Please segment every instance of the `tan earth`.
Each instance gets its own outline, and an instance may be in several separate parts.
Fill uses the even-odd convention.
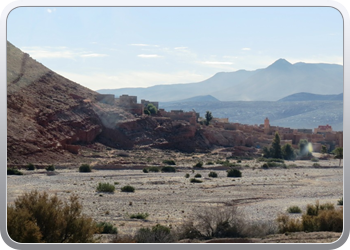
[[[141,227],[150,227],[158,223],[175,228],[201,208],[211,206],[225,206],[236,205],[244,214],[244,219],[248,222],[274,222],[279,213],[285,213],[289,206],[299,206],[304,212],[307,204],[313,204],[318,200],[322,203],[329,202],[336,205],[338,200],[343,196],[343,169],[339,164],[339,159],[319,160],[317,167],[313,166],[314,162],[310,161],[284,161],[288,168],[279,168],[261,169],[262,162],[254,160],[243,160],[239,163],[242,174],[242,178],[228,178],[224,169],[221,165],[214,162],[221,158],[216,154],[187,154],[170,151],[153,150],[141,151],[117,151],[111,150],[104,153],[94,153],[93,171],[89,173],[80,173],[78,169],[79,165],[71,166],[56,166],[56,172],[48,172],[44,169],[38,169],[34,171],[23,170],[24,176],[7,176],[7,196],[8,204],[12,204],[15,199],[26,191],[34,190],[43,191],[58,195],[61,199],[66,199],[73,194],[78,195],[83,206],[83,212],[100,222],[110,222],[117,227],[119,235],[132,235]],[[289,235],[270,236],[263,239],[250,239],[254,242],[303,242],[304,237],[306,242],[333,242],[340,237],[340,233],[327,233],[311,233],[296,237]],[[147,166],[153,166],[161,163],[163,159],[175,159],[177,173],[145,173],[141,170]],[[95,191],[99,182],[113,184],[116,188],[115,193],[102,193]],[[149,217],[144,220],[130,219],[130,214],[148,213]],[[201,169],[192,169],[199,160],[205,163],[212,161],[215,165],[206,165]],[[136,188],[134,193],[121,192],[120,188],[126,185],[130,185]],[[196,173],[202,174],[202,183],[189,183]],[[212,171],[218,172],[218,178],[209,178],[208,173]],[[103,164],[106,160],[107,155],[113,155],[112,162]],[[186,173],[190,174],[190,178],[185,178]],[[238,162],[231,158],[229,162]]]

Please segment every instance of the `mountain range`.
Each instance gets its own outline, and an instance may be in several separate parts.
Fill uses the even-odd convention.
[[[343,66],[335,64],[315,63],[305,63],[301,62],[293,64],[284,59],[279,59],[269,66],[265,68],[252,71],[240,70],[233,72],[220,72],[206,80],[196,83],[161,85],[143,88],[100,89],[96,91],[102,94],[113,94],[117,97],[123,94],[134,95],[141,99],[164,102],[167,101],[178,101],[198,96],[203,96],[210,95],[221,101],[276,101],[293,94],[304,92],[322,95],[338,95],[343,92]]]

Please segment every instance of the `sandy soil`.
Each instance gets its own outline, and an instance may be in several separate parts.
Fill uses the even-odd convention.
[[[311,161],[304,161],[286,162],[287,165],[296,164],[291,168],[287,169],[279,168],[261,169],[255,160],[245,161],[241,163],[242,178],[227,178],[225,170],[220,170],[219,165],[205,165],[203,169],[197,169],[193,171],[190,164],[176,165],[177,173],[143,173],[138,164],[133,170],[132,164],[118,170],[94,170],[89,173],[78,173],[78,166],[74,168],[59,168],[53,173],[48,174],[47,170],[23,171],[25,175],[21,176],[7,176],[7,183],[8,204],[12,203],[19,195],[31,190],[46,191],[52,194],[56,194],[61,198],[66,199],[72,194],[77,194],[83,206],[84,213],[92,217],[97,221],[105,221],[113,223],[118,228],[119,234],[134,234],[138,228],[152,226],[158,223],[175,228],[201,207],[212,206],[238,205],[243,212],[247,221],[261,222],[274,221],[279,213],[285,213],[288,207],[296,205],[305,210],[307,204],[314,204],[318,199],[321,203],[328,202],[335,204],[343,194],[343,168],[338,166],[339,160],[323,160],[318,162],[322,167],[314,168]],[[107,182],[115,185],[116,189],[115,193],[100,193],[95,191],[99,182]],[[130,215],[136,213],[149,213],[147,220],[130,219]],[[197,173],[201,173],[203,183],[190,183],[190,179]],[[126,185],[132,185],[136,189],[134,193],[121,192],[120,188]],[[209,178],[207,174],[211,171],[218,172],[218,178]],[[190,178],[185,178],[186,173],[190,173]]]

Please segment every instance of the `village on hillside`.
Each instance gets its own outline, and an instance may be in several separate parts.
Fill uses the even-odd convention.
[[[228,118],[215,118],[214,116],[209,126],[228,131],[240,131],[244,133],[245,137],[240,137],[235,141],[235,145],[259,148],[270,146],[276,132],[278,132],[281,139],[281,145],[289,143],[294,149],[298,149],[298,144],[301,139],[306,139],[312,146],[312,152],[321,152],[322,145],[326,146],[328,153],[338,147],[343,147],[343,131],[333,131],[332,126],[328,125],[320,125],[316,128],[312,129],[307,129],[301,128],[295,129],[269,125],[271,124],[267,116],[263,124],[257,125],[251,125],[236,123],[230,123]],[[122,107],[129,112],[137,116],[143,116],[145,107],[149,104],[154,105],[158,111],[154,118],[159,120],[163,119],[180,120],[187,121],[193,126],[198,126],[201,119],[200,114],[194,111],[186,112],[182,110],[176,110],[166,111],[163,109],[159,109],[159,103],[142,99],[140,103],[137,102],[137,96],[122,95],[118,98],[111,94],[100,94],[97,98],[99,102],[111,105],[117,105]]]

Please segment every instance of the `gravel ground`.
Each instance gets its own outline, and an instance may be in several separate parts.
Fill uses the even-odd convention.
[[[320,203],[329,202],[336,204],[338,199],[343,196],[343,169],[337,166],[338,160],[328,160],[321,163],[322,168],[311,167],[312,163],[294,162],[299,168],[282,169],[278,168],[265,170],[251,167],[242,169],[242,178],[227,178],[225,170],[214,170],[219,174],[218,178],[209,178],[208,174],[211,170],[206,168],[193,171],[185,167],[177,167],[178,171],[174,173],[144,173],[139,169],[117,170],[95,170],[89,173],[79,173],[77,169],[59,169],[49,175],[46,170],[24,171],[24,176],[7,176],[7,201],[10,205],[20,194],[32,190],[45,191],[56,195],[65,200],[72,194],[77,194],[83,206],[83,212],[98,221],[108,221],[118,227],[119,234],[133,234],[138,228],[152,226],[158,223],[165,225],[175,226],[181,223],[199,209],[208,206],[219,206],[235,204],[244,212],[246,221],[259,222],[274,221],[279,213],[285,213],[288,207],[296,205],[305,210],[307,204],[314,204],[318,199]],[[115,193],[100,193],[95,191],[99,182],[107,182],[116,186]],[[130,215],[136,213],[149,213],[147,220],[130,219]],[[130,184],[136,188],[134,193],[121,192],[120,187]],[[190,179],[197,173],[201,173],[203,183],[190,183]],[[190,178],[184,177],[186,173],[190,173]],[[242,162],[243,165],[250,162]]]

